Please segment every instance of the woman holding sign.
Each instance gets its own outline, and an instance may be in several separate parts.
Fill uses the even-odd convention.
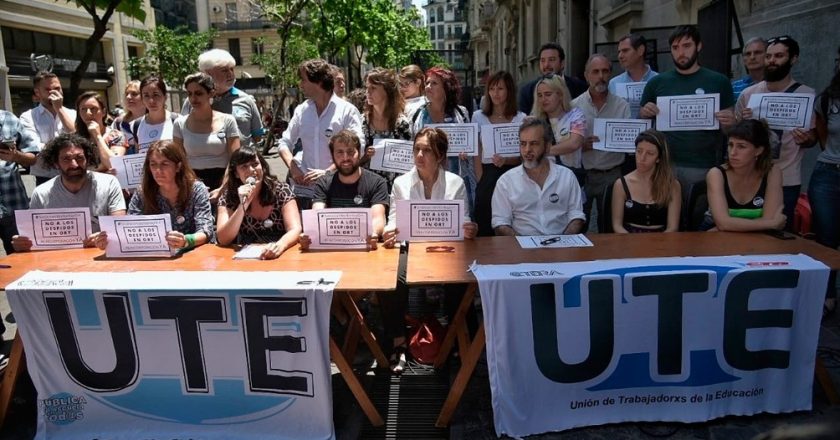
[[[366,98],[362,122],[362,127],[365,138],[366,153],[361,162],[365,168],[370,169],[370,161],[375,152],[373,145],[376,139],[390,139],[411,140],[410,123],[404,114],[405,102],[398,89],[397,75],[391,70],[376,68],[368,72],[365,79],[366,89]],[[371,170],[387,179],[389,191],[398,174],[394,172]]]
[[[778,230],[784,227],[786,218],[782,212],[783,207],[782,194],[782,180],[780,168],[773,164],[770,146],[769,130],[765,122],[749,119],[736,124],[729,133],[727,162],[723,165],[710,169],[706,178],[710,212],[708,212],[702,229],[725,231],[749,231]]]
[[[214,240],[215,232],[209,201],[209,194],[205,185],[196,179],[195,173],[189,166],[185,152],[171,140],[154,142],[149,149],[145,160],[141,187],[132,195],[127,211],[131,215],[149,215],[169,213],[173,230],[167,233],[166,240],[172,250],[189,250]]]
[[[385,248],[393,248],[397,243],[397,200],[464,200],[466,209],[466,192],[463,181],[459,176],[444,169],[448,146],[447,136],[442,130],[434,128],[423,128],[415,137],[413,151],[415,165],[412,170],[396,179],[391,194],[391,200],[388,221],[383,234],[383,240]],[[387,335],[393,338],[394,353],[392,357],[392,370],[397,374],[401,373],[405,365],[406,340],[404,316],[407,308],[408,290],[405,280],[408,249],[408,243],[404,243],[401,248],[397,290],[394,294],[380,295],[379,300],[383,310],[383,324]],[[444,297],[447,316],[453,316],[463,292],[462,285],[446,285],[447,293]],[[465,213],[463,226],[465,239],[473,239],[476,235],[478,226],[469,220],[469,214]]]
[[[107,172],[111,170],[110,157],[117,155],[112,152],[112,148],[124,148],[127,144],[125,137],[121,131],[110,127],[105,122],[107,111],[107,106],[98,92],[90,91],[81,94],[76,100],[75,104],[76,114],[75,127],[77,134],[90,140],[98,149],[100,160],[98,171]]]
[[[217,236],[219,245],[261,243],[265,244],[260,255],[260,259],[273,259],[278,257],[287,249],[296,244],[302,231],[300,215],[291,188],[271,175],[267,162],[253,147],[239,148],[232,153],[227,171],[228,178],[220,193],[217,217]]]
[[[574,171],[580,185],[583,186],[584,172],[582,168],[582,150],[586,133],[586,122],[584,113],[580,108],[572,108],[570,94],[562,75],[550,74],[541,78],[534,90],[534,103],[531,115],[548,121],[552,128],[553,142],[549,149],[549,156],[558,156],[562,164]]]
[[[479,125],[479,133],[484,125],[489,125],[513,123],[519,124],[525,118],[525,114],[517,110],[516,89],[512,75],[505,71],[500,71],[489,78],[485,93],[483,107],[473,114],[473,122]],[[503,157],[498,154],[485,158],[483,153],[485,146],[479,144],[479,151],[480,161],[476,160],[474,164],[478,182],[476,187],[474,217],[478,225],[478,236],[493,236],[494,232],[491,223],[491,199],[497,182],[500,176],[521,162],[519,157]]]
[[[681,203],[681,194],[680,185],[673,174],[666,140],[663,133],[653,130],[646,130],[637,136],[635,142],[636,147],[635,156],[636,169],[628,174],[615,181],[612,192],[612,225],[615,233],[678,232]]]

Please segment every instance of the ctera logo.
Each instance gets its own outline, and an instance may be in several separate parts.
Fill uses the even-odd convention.
[[[193,424],[210,424],[234,420],[241,422],[267,417],[287,409],[298,396],[314,396],[313,373],[304,369],[284,370],[272,368],[272,353],[288,358],[306,354],[306,339],[299,331],[309,316],[307,298],[264,296],[252,291],[248,296],[233,295],[229,305],[227,296],[204,296],[140,295],[123,292],[94,293],[77,291],[70,294],[63,292],[45,292],[44,301],[61,360],[68,377],[89,392],[88,397],[122,412],[157,420],[164,419]],[[202,327],[226,325],[242,336],[246,364],[243,374],[212,378],[208,374],[207,347],[219,347],[202,340]],[[144,374],[138,340],[146,344],[143,354],[154,352],[148,345],[159,339],[150,339],[150,334],[156,338],[171,334],[176,337],[180,353],[180,370],[167,374]],[[85,334],[78,327],[96,328],[98,333],[107,333],[113,346],[91,350],[90,343],[82,344]],[[104,353],[112,353],[113,367],[95,369],[89,365],[103,365],[96,358]],[[272,323],[284,321],[283,332],[271,331]],[[147,357],[145,368],[156,368]],[[235,304],[238,313],[228,311],[228,307]],[[71,314],[70,296],[75,317]]]
[[[797,286],[800,274],[799,270],[745,271],[731,276],[724,292],[720,292],[722,280],[734,268],[718,266],[698,267],[673,267],[658,266],[629,268],[586,274],[586,281],[579,275],[563,283],[563,308],[581,307],[581,281],[587,283],[589,328],[575,329],[577,334],[588,334],[590,343],[585,359],[577,363],[567,363],[561,359],[558,349],[563,342],[558,339],[557,294],[554,283],[539,283],[530,285],[531,312],[534,354],[538,368],[546,378],[559,383],[576,383],[596,379],[605,374],[617,355],[619,359],[611,373],[605,379],[590,387],[589,391],[659,386],[702,386],[739,380],[720,366],[718,359],[726,362],[731,369],[750,371],[772,368],[783,369],[789,367],[790,351],[776,349],[750,350],[747,345],[747,333],[753,329],[773,328],[790,329],[793,324],[793,311],[786,309],[750,310],[750,298],[758,290],[767,295]],[[723,340],[721,357],[713,350],[691,350],[687,364],[683,362],[685,332],[683,316],[684,300],[690,295],[710,295],[710,299],[723,302]],[[615,353],[616,309],[646,297],[656,299],[656,364],[651,366],[650,353]],[[652,370],[659,377],[685,378],[679,383],[654,380]],[[614,298],[617,280],[625,286],[619,286],[622,297],[618,302]],[[715,275],[717,288],[708,288]],[[683,371],[685,364],[690,371]]]

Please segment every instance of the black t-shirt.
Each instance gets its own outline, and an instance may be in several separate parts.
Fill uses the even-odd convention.
[[[350,207],[363,208],[368,208],[376,204],[382,204],[387,208],[389,204],[389,198],[386,179],[368,170],[361,168],[362,173],[359,179],[353,184],[346,184],[341,182],[337,170],[326,174],[315,182],[313,202],[324,202],[328,208],[346,208]]]

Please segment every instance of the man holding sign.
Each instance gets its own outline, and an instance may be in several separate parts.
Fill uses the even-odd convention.
[[[759,95],[770,93],[789,93],[815,95],[813,89],[796,81],[791,74],[792,67],[799,61],[799,44],[789,36],[773,37],[768,40],[765,55],[764,81],[751,86],[742,92],[736,104],[736,113],[743,119],[759,118],[759,109],[751,106],[751,101],[759,100]],[[812,147],[816,144],[815,121],[811,118],[806,128],[772,129],[781,141],[780,148],[772,147],[774,161],[782,170],[784,213],[787,217],[786,229],[790,230],[794,216],[794,210],[801,188],[801,162],[805,152],[804,149]],[[810,112],[811,106],[806,104],[809,100],[804,100],[800,108],[790,108],[791,104],[783,103],[776,103],[780,108],[775,112],[782,113],[787,110],[793,112]]]
[[[646,62],[646,40],[642,35],[630,33],[624,36],[618,41],[618,57],[621,67],[625,69],[625,72],[618,75],[611,79],[608,84],[610,93],[619,95],[618,90],[622,84],[636,84],[641,85],[643,89],[646,82],[655,77],[658,73],[652,69]],[[640,96],[628,94],[627,100],[631,107],[631,117],[635,119],[639,117],[639,100]],[[628,92],[634,90],[634,88],[628,88]]]
[[[106,233],[99,232],[98,217],[106,215],[119,216],[126,214],[126,206],[120,185],[115,176],[89,170],[88,168],[97,166],[99,162],[96,147],[90,141],[75,134],[63,134],[48,142],[41,154],[46,166],[59,169],[60,175],[35,188],[30,205],[30,209],[72,208],[89,207],[92,218],[93,233],[86,238],[83,243],[85,247],[98,247],[103,250],[107,242]],[[16,235],[13,239],[13,245],[16,251],[29,251],[33,244],[30,237]]]

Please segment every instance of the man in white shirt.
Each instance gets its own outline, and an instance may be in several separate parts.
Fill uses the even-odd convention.
[[[59,78],[52,72],[39,71],[35,76],[33,80],[34,95],[40,102],[38,106],[23,113],[20,117],[20,122],[24,130],[37,141],[40,150],[45,144],[60,134],[65,133],[73,133],[75,129],[76,112],[63,106],[63,92]],[[32,165],[30,171],[36,178],[36,184],[40,185],[58,174],[57,170],[50,169],[43,164],[43,160],[39,159],[36,164]]]
[[[303,62],[299,68],[300,82],[300,89],[308,99],[296,107],[287,129],[278,141],[280,156],[289,169],[289,179],[297,198],[300,209],[309,209],[313,193],[313,184],[328,171],[335,170],[329,148],[330,137],[342,130],[348,129],[354,132],[362,141],[362,152],[365,147],[359,111],[350,103],[333,94],[334,82],[332,66],[323,60],[317,59]],[[301,142],[302,150],[296,154],[292,153],[298,138]]]
[[[549,160],[546,156],[551,137],[551,130],[543,120],[528,116],[523,122],[519,130],[522,164],[502,175],[498,182],[492,198],[492,225],[497,235],[535,235],[576,234],[582,231],[585,217],[583,213],[581,191],[576,178],[572,171]]]

